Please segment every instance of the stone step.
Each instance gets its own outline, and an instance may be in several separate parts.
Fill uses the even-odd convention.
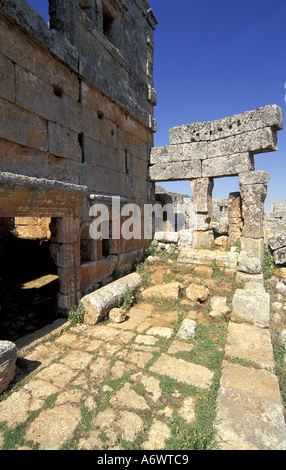
[[[238,258],[239,254],[236,252],[227,252],[223,251],[200,249],[185,249],[181,250],[178,258],[178,262],[181,263],[188,264],[196,266],[206,266],[210,267],[215,261],[218,267],[222,268],[224,267],[229,269],[227,270],[233,270],[233,272],[236,272],[238,263]]]

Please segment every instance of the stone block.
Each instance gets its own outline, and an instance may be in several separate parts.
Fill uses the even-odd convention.
[[[8,59],[4,56],[0,54],[0,75],[1,79],[0,84],[0,97],[1,97],[13,102],[15,101],[15,70],[13,62]]]
[[[212,212],[212,195],[214,184],[213,180],[210,178],[200,178],[195,180],[190,181],[190,185],[192,190],[193,199],[193,203],[195,204],[197,212],[208,212],[211,216]]]
[[[236,281],[238,284],[243,283],[253,282],[258,283],[262,285],[264,284],[264,278],[262,273],[258,274],[251,274],[243,272],[238,271],[236,277]]]
[[[280,248],[282,248],[286,246],[286,231],[279,233],[276,235],[268,239],[268,243],[270,247],[272,250],[276,250]]]
[[[177,243],[179,239],[179,233],[175,232],[156,232],[154,236],[154,240],[165,243]]]
[[[2,120],[0,131],[0,136],[4,139],[36,149],[45,151],[48,149],[47,126],[46,121],[42,118],[33,113],[32,113],[2,99],[0,99],[1,116]]]
[[[244,222],[242,233],[243,237],[256,239],[263,238],[264,234],[264,202],[266,198],[267,192],[267,187],[262,184],[255,184],[253,185],[241,185],[242,209],[242,215]]]
[[[118,256],[118,269],[119,269],[121,273],[127,273],[131,271],[135,263],[141,261],[144,255],[143,249],[140,248],[123,253]]]
[[[87,262],[80,265],[80,290],[83,296],[85,295],[90,287],[98,283],[111,276],[116,266],[117,260],[117,256],[107,256],[109,257],[96,261]]]
[[[276,105],[267,105],[267,106],[228,117],[210,122],[197,122],[193,124],[176,127],[170,129],[170,144],[177,144],[191,142],[211,141],[237,135],[257,129],[262,129],[266,127],[273,127],[279,130],[283,129],[283,113],[280,107]]]
[[[186,341],[189,339],[194,337],[197,324],[194,320],[187,318],[185,319],[184,319],[182,324],[176,336],[176,338],[182,341]]]
[[[17,352],[17,348],[15,344],[9,341],[0,341],[0,394],[7,388],[9,384],[13,379],[15,374],[16,366]]]
[[[48,125],[49,147],[49,151],[54,155],[78,161],[82,161],[82,150],[80,146],[79,141],[78,134],[70,129],[56,123],[48,121]]]
[[[199,178],[202,176],[201,167],[201,160],[192,160],[190,161],[176,162],[172,162],[167,165],[165,164],[156,164],[150,167],[149,168],[149,174],[150,180],[155,182],[166,181],[172,181],[178,180],[178,175],[180,178],[180,180],[187,180],[195,178]]]
[[[260,292],[249,290],[237,289],[233,297],[232,306],[232,310],[231,319],[235,321],[236,320],[247,322],[251,322],[258,326],[262,328],[269,328],[270,306],[270,295],[265,292]]]
[[[172,162],[177,162],[196,159],[204,160],[207,156],[207,144],[204,142],[194,142],[194,143],[174,145],[167,146],[161,147],[155,147],[151,149],[150,161],[151,165],[156,164],[166,164]]]
[[[202,162],[202,176],[205,177],[238,176],[242,172],[248,170],[250,171],[253,170],[253,159],[248,152],[244,153],[239,153],[234,155],[222,156],[223,157],[218,156],[214,158],[208,158]]]
[[[264,254],[264,239],[262,238],[257,239],[251,238],[242,237],[240,240],[241,241],[241,245],[242,251],[244,251],[248,252],[249,256],[251,256],[260,259],[262,263],[263,262]]]
[[[261,274],[262,270],[262,264],[260,260],[260,259],[242,255],[243,251],[239,256],[238,265],[238,270],[245,273],[252,274]]]
[[[286,247],[284,247],[276,250],[273,254],[274,260],[276,265],[277,264],[285,264],[286,262]]]
[[[262,184],[266,184],[270,182],[270,176],[267,172],[263,171],[243,171],[243,172],[239,174],[239,184],[242,185]]]

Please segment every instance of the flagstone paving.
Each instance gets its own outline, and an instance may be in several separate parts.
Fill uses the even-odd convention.
[[[59,449],[120,450],[132,449],[153,450],[174,448],[174,437],[181,439],[180,448],[192,448],[191,440],[198,431],[194,425],[198,417],[197,412],[200,403],[209,399],[217,378],[214,369],[194,359],[195,341],[179,341],[176,337],[179,328],[175,326],[178,317],[177,310],[161,311],[152,303],[142,301],[131,309],[125,322],[119,323],[104,321],[94,326],[79,325],[62,329],[61,333],[38,344],[22,353],[18,366],[16,380],[20,383],[0,404],[0,448],[55,450]],[[285,425],[277,378],[268,370],[274,367],[269,332],[250,325],[230,322],[227,327],[226,344],[217,342],[217,350],[222,354],[227,353],[221,365],[222,371],[221,383],[218,393],[218,448],[235,449],[286,449]],[[201,316],[200,307],[190,303],[188,316],[206,323],[219,321]],[[243,360],[249,359],[255,368],[231,363],[230,357],[237,357]],[[204,341],[208,347],[208,338]]]

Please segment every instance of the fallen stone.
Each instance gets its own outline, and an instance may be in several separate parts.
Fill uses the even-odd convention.
[[[175,380],[192,385],[205,389],[209,388],[212,382],[213,378],[213,372],[206,368],[206,367],[187,362],[181,359],[174,358],[169,356],[163,353],[160,358],[154,363],[150,370],[161,375],[166,375]]]
[[[5,390],[13,379],[15,374],[16,368],[17,353],[17,349],[16,345],[12,342],[8,341],[0,341],[0,393]]]
[[[209,289],[206,287],[196,284],[191,284],[186,290],[186,295],[189,300],[192,301],[204,302],[208,297],[210,293]]]
[[[84,306],[85,310],[84,322],[89,325],[94,325],[100,321],[112,308],[115,308],[122,303],[128,287],[133,293],[142,285],[143,281],[140,275],[136,273],[132,273],[119,279],[108,285],[101,288],[94,292],[83,297],[81,300]]]
[[[269,328],[270,310],[270,295],[265,292],[258,292],[254,290],[237,289],[233,297],[232,305],[232,309],[231,320],[238,320],[246,322],[252,322],[256,325],[262,328]]]
[[[188,318],[184,319],[182,324],[176,336],[176,338],[183,341],[187,341],[189,339],[194,337],[197,323],[195,321]]]
[[[284,248],[280,248],[275,251],[274,250],[273,256],[275,264],[285,264],[286,262],[286,247],[282,247]]]
[[[270,247],[272,250],[276,250],[282,248],[286,246],[286,231],[284,231],[268,239],[268,243]]]
[[[227,299],[224,297],[213,297],[211,300],[211,309],[212,309],[209,315],[214,318],[224,315],[228,314],[230,311],[230,309],[227,304]]]
[[[117,323],[121,323],[125,321],[126,319],[127,313],[124,309],[120,308],[113,308],[109,313],[109,317],[113,322]]]
[[[182,290],[182,285],[177,282],[173,282],[171,283],[158,285],[150,287],[146,289],[141,293],[143,297],[144,300],[149,300],[155,297],[164,297],[174,299],[178,298]]]

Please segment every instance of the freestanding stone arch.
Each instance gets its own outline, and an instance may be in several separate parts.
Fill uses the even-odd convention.
[[[263,171],[255,171],[254,154],[277,151],[277,131],[283,129],[283,112],[277,105],[269,105],[258,109],[211,122],[196,123],[177,127],[170,130],[170,146],[152,148],[151,155],[149,173],[150,180],[154,182],[181,180],[190,180],[193,196],[193,201],[196,205],[197,217],[197,245],[211,246],[213,241],[212,222],[212,193],[215,179],[227,176],[238,176],[242,203],[242,218],[243,222],[241,243],[242,249],[262,259],[263,255],[264,233],[263,234],[264,204],[267,193],[267,184],[270,180],[269,174]]]

